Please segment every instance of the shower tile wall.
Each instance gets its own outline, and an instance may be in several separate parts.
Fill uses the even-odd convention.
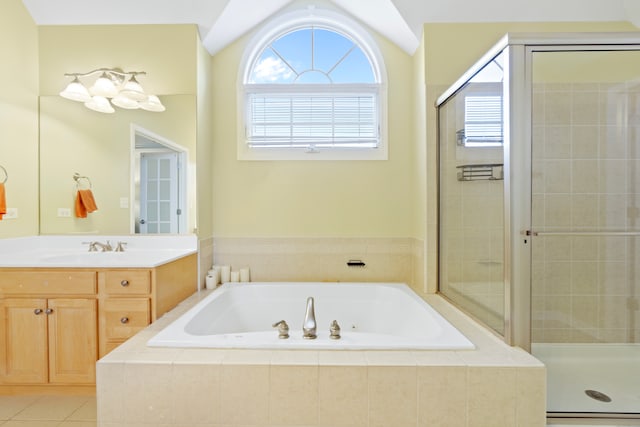
[[[535,231],[637,231],[640,227],[640,88],[627,84],[538,84],[534,86],[533,129],[532,222]],[[640,263],[640,238],[628,236],[541,236],[533,238],[532,290],[533,342],[639,342],[640,314],[639,310],[640,280],[637,267]]]
[[[459,94],[442,107],[440,113],[440,185],[441,191],[440,226],[441,232],[440,291],[466,311],[501,333],[504,326],[503,241],[503,180],[458,181],[458,166],[468,164],[503,163],[502,148],[474,148],[457,145],[456,131],[464,128],[463,94]]]

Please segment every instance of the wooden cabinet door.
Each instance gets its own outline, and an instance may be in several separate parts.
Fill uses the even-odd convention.
[[[42,384],[47,382],[48,376],[47,321],[46,309],[47,305],[46,299],[17,299],[0,299],[0,382],[8,384]]]
[[[49,383],[60,384],[89,384],[95,382],[95,366],[97,359],[97,317],[96,300],[90,299],[49,299],[48,304],[49,338]]]

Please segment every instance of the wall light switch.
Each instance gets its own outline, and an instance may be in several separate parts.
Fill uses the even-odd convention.
[[[71,209],[69,208],[58,208],[57,215],[59,217],[71,217]]]
[[[18,218],[18,208],[7,208],[5,213],[2,219],[14,219]]]
[[[126,197],[121,197],[120,200],[120,208],[129,208],[129,199]]]

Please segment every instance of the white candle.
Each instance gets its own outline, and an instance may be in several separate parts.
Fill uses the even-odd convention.
[[[215,276],[207,275],[205,279],[205,285],[206,289],[214,289],[216,286],[217,285]]]
[[[240,276],[240,281],[243,282],[249,282],[250,280],[250,272],[249,268],[242,268],[239,270]]]
[[[228,265],[222,265],[224,266],[220,266],[220,273],[221,277],[220,278],[222,283],[226,283],[230,281],[231,279],[231,267]]]
[[[230,271],[230,276],[231,282],[239,282],[240,280],[240,272],[236,271],[232,271],[231,273]]]

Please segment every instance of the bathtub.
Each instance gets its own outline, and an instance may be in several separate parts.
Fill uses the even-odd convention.
[[[153,347],[272,349],[297,349],[410,350],[463,350],[476,348],[468,339],[406,285],[393,283],[231,283],[223,285],[193,307],[148,341],[147,345]],[[318,339],[311,340],[302,338],[302,326],[308,297],[314,297]],[[277,329],[271,325],[284,319],[290,327],[289,339],[279,339]],[[341,327],[341,339],[330,339],[330,325],[335,319]]]

